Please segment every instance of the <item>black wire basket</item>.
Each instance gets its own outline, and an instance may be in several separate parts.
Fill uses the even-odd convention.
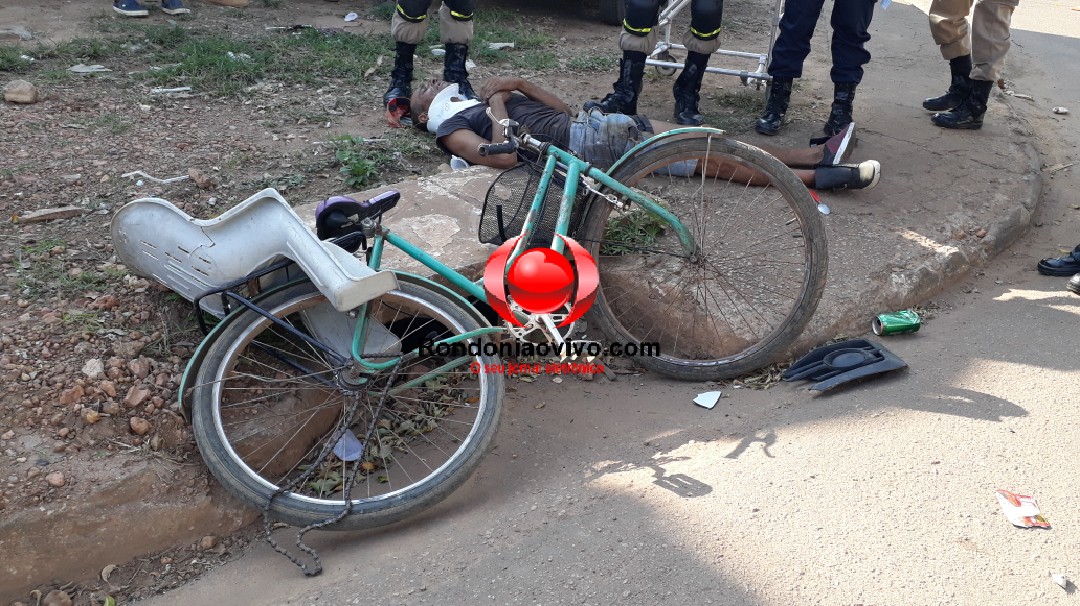
[[[541,180],[542,166],[532,162],[524,162],[498,175],[486,194],[477,237],[482,243],[501,244],[521,233]],[[532,236],[527,244],[527,248],[549,247],[553,239],[566,179],[566,173],[557,169],[553,175],[541,205],[540,217]],[[567,236],[575,237],[587,213],[590,197],[589,193],[580,182],[573,207]]]

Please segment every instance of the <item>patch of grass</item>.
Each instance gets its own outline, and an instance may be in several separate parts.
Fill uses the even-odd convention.
[[[609,72],[613,71],[618,62],[618,58],[615,54],[607,53],[588,53],[583,55],[577,55],[573,56],[567,61],[566,68],[572,71],[583,72],[591,72],[596,71]]]
[[[112,112],[101,114],[90,121],[90,126],[96,130],[103,130],[113,135],[121,135],[130,131],[134,126],[134,120],[126,114],[121,112]]]
[[[361,137],[347,136],[334,137],[331,142],[335,160],[346,185],[353,188],[362,188],[375,181],[384,170],[401,168],[405,158],[420,157],[431,153],[432,147],[430,141],[419,133],[409,132],[406,128],[386,134],[384,139],[368,140]]]
[[[277,59],[275,53],[238,39],[227,38],[215,34],[202,38],[188,39],[167,53],[159,54],[159,58],[175,61],[179,58],[179,63],[147,73],[146,77],[155,85],[164,86],[176,83],[199,90],[227,96],[238,93],[266,76]]]
[[[191,30],[175,25],[155,25],[143,26],[139,27],[138,29],[149,43],[166,48],[176,48],[192,40],[192,35]]]
[[[21,57],[26,53],[20,47],[5,45],[0,45],[0,72],[7,71],[5,72],[22,73],[28,71],[33,62]]]
[[[559,66],[559,61],[557,55],[553,52],[537,52],[511,56],[510,61],[511,67],[518,70],[541,71],[548,71],[557,69]]]
[[[52,47],[40,46],[35,54],[40,58],[58,59],[62,61],[73,62],[104,59],[124,53],[123,45],[126,41],[107,38],[75,38]]]
[[[74,332],[81,333],[96,333],[102,326],[101,322],[94,313],[84,312],[73,313],[65,312],[62,317],[63,324]]]
[[[705,97],[700,104],[706,125],[721,129],[730,134],[747,133],[764,107],[764,94],[754,90],[743,90],[738,92],[724,92],[714,97]]]
[[[396,9],[396,3],[393,1],[385,1],[373,6],[370,10],[368,14],[373,19],[384,21],[390,21]]]
[[[21,247],[22,254],[31,255],[41,254],[50,250],[58,246],[66,246],[66,241],[58,238],[48,238],[40,240],[25,243]]]
[[[600,249],[601,255],[619,255],[651,246],[663,232],[667,224],[662,221],[655,215],[642,208],[635,208],[627,212],[613,214],[606,225]]]
[[[263,0],[263,7],[271,9],[278,9],[284,6],[284,0]]]

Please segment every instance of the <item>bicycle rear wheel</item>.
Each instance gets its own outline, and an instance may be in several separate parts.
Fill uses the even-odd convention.
[[[696,134],[668,139],[638,153],[615,171],[611,176],[662,204],[688,228],[698,249],[688,254],[669,225],[635,204],[622,209],[606,200],[596,199],[584,224],[584,243],[598,262],[601,288],[590,314],[609,339],[626,343],[659,343],[660,355],[641,359],[647,368],[678,379],[713,380],[737,377],[770,364],[790,346],[805,327],[816,308],[826,282],[827,254],[824,227],[810,193],[793,172],[772,156],[755,147],[713,135]],[[750,186],[748,167],[764,185]],[[711,176],[697,174],[703,166]]]
[[[324,521],[343,511],[345,484],[350,483],[351,513],[330,529],[339,530],[367,528],[392,523],[442,500],[467,479],[491,444],[499,418],[503,392],[502,375],[470,372],[469,363],[495,364],[498,358],[480,355],[466,358],[463,364],[448,369],[449,358],[436,352],[402,364],[391,383],[391,372],[364,373],[353,364],[349,349],[355,320],[335,310],[308,281],[273,293],[258,303],[296,333],[247,308],[228,317],[207,339],[207,348],[193,388],[193,426],[198,446],[211,472],[231,493],[260,510],[272,498],[272,516],[299,527]],[[415,284],[400,283],[400,288],[368,303],[367,354],[415,351],[420,342],[479,329],[478,322],[443,297]],[[327,347],[328,351],[318,348],[298,335],[309,336]],[[379,398],[389,388],[392,395]]]

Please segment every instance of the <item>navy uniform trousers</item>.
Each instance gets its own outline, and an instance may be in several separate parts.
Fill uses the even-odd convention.
[[[870,61],[871,55],[864,47],[866,42],[870,40],[868,29],[872,19],[875,0],[836,0],[831,16],[832,38],[831,45],[832,63],[831,78],[834,83],[860,83],[863,75],[862,66]],[[779,35],[774,45],[768,72],[773,78],[797,79],[801,77],[803,64],[811,49],[810,43],[825,0],[786,0],[783,15],[779,24]]]

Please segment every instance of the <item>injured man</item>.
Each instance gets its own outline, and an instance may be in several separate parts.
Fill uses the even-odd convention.
[[[480,96],[486,103],[458,95],[456,84],[430,79],[412,95],[411,106],[414,125],[433,134],[442,149],[469,162],[496,168],[511,168],[520,162],[516,152],[481,156],[478,151],[479,144],[505,142],[497,120],[511,118],[534,136],[546,137],[556,145],[605,170],[634,145],[654,135],[680,126],[650,119],[642,115],[603,114],[597,109],[572,116],[571,107],[552,93],[525,79],[513,77],[497,77],[486,80],[480,88]],[[792,148],[755,145],[788,165],[807,187],[822,190],[849,189],[869,189],[876,185],[880,176],[880,164],[872,159],[852,165],[845,163],[854,144],[854,123],[817,147]],[[736,180],[753,185],[768,185],[767,178],[746,165],[722,158],[709,158],[708,176]],[[694,165],[695,175],[705,168]],[[486,114],[489,107],[496,121]]]

